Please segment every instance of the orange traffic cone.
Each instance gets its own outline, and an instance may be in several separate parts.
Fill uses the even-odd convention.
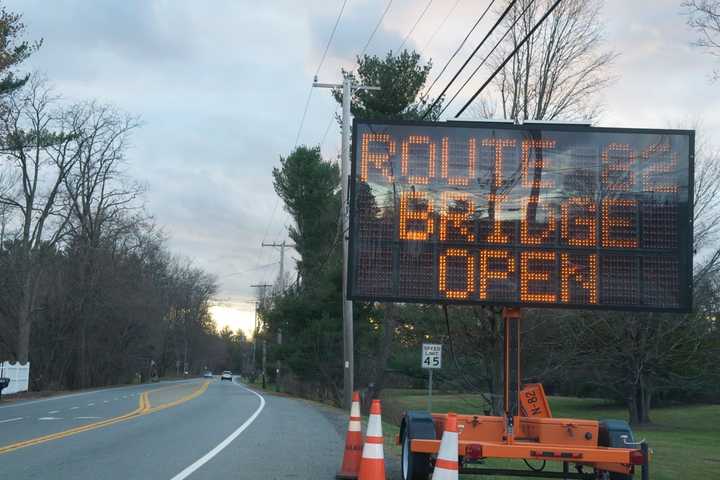
[[[340,471],[336,476],[336,479],[348,479],[352,480],[357,479],[360,465],[363,446],[361,428],[360,403],[359,392],[355,391],[353,395],[349,424],[346,436],[345,449],[342,465]]]
[[[432,480],[458,480],[458,441],[457,418],[456,414],[452,413],[448,413],[437,459],[432,477]]]
[[[366,436],[366,440],[363,449],[359,472],[359,480],[386,480],[385,471],[381,417],[381,410],[380,401],[376,399],[372,401]]]

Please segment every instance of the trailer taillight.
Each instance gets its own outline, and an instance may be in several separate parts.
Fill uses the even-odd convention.
[[[470,459],[476,460],[482,458],[482,446],[480,445],[468,445],[465,449],[465,456]]]
[[[643,465],[645,462],[645,456],[641,450],[633,450],[630,454],[630,463],[634,465]]]

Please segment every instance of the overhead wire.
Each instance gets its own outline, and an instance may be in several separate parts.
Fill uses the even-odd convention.
[[[344,0],[330,35],[327,42],[322,56],[315,73],[313,81],[315,80],[319,74],[326,57],[340,21],[348,0]],[[295,147],[297,146],[304,124],[312,95],[313,89],[312,82],[308,94],[300,124],[296,137],[295,143]]]
[[[433,41],[439,32],[444,26],[450,17],[461,1],[462,0],[456,0],[456,1],[441,22],[431,35],[428,40],[422,48],[421,51],[426,51],[429,46]]]
[[[487,13],[495,2],[497,0],[491,0],[485,10],[480,16],[465,37],[458,47],[451,56],[449,60],[445,64],[440,72],[435,78],[431,84],[428,88],[423,96],[426,99],[429,93],[437,82],[443,75],[450,64],[458,54],[464,46],[471,35],[484,18]]]
[[[496,69],[486,81],[472,96],[454,117],[458,118],[486,87],[505,66],[517,53],[521,47],[522,47],[549,16],[557,7],[561,2],[563,0],[556,0],[548,10],[508,56]]]
[[[427,116],[441,100],[445,94],[478,51],[492,34],[500,23],[501,23],[518,0],[511,0],[506,8],[500,16],[463,64],[448,83],[440,94],[424,113],[421,119],[425,119]]]
[[[275,261],[267,264],[261,265],[256,267],[243,270],[234,272],[220,276],[220,278],[222,278],[239,275],[249,272],[268,268],[275,265],[279,263],[279,261]]]
[[[425,7],[416,21],[413,26],[403,40],[398,49],[398,52],[402,51],[403,48],[416,28],[427,12],[429,8],[433,2],[433,0],[429,0],[429,1]]]
[[[380,18],[375,26],[362,51],[359,57],[363,57],[365,54],[378,29],[382,23],[390,8],[394,0],[389,0],[389,1],[385,9]]]
[[[339,108],[338,109],[337,105],[335,110],[331,116],[327,126],[322,137],[322,139],[319,145],[320,146],[321,150],[324,145],[331,126],[337,115]]]
[[[506,37],[513,29],[519,20],[524,16],[536,0],[530,0],[520,14],[515,18],[513,22],[488,53],[468,77],[460,88],[456,92],[450,100],[445,103],[439,115],[441,115],[448,109],[450,105],[467,85],[487,61],[504,40]]]
[[[313,82],[316,80],[327,56],[329,49],[334,37],[348,1],[349,0],[344,0],[332,29],[321,58],[314,75]],[[307,114],[314,88],[311,83],[298,130],[296,136],[293,148],[297,147]],[[275,213],[280,200],[277,196],[272,212],[265,229],[262,242],[264,243],[266,239],[268,231],[274,219]],[[261,261],[259,256],[258,263]]]

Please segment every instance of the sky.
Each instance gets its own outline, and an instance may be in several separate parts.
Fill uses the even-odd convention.
[[[336,106],[328,90],[313,90],[303,128],[298,131],[309,91],[343,0],[218,0],[202,2],[197,0],[5,0],[8,10],[22,14],[28,39],[43,39],[43,47],[22,66],[25,70],[46,75],[57,92],[69,101],[98,99],[142,118],[142,127],[135,132],[127,157],[132,176],[147,186],[147,208],[169,236],[170,249],[217,276],[220,290],[213,313],[218,324],[252,331],[255,291],[250,284],[271,283],[278,276],[279,250],[260,243],[286,241],[289,218],[273,191],[271,171],[296,144],[321,145],[324,157],[335,160],[339,152],[339,129],[332,119]],[[709,81],[714,59],[690,45],[696,35],[686,27],[679,0],[607,0],[602,11],[606,27],[605,48],[620,53],[611,71],[617,80],[602,94],[603,110],[598,126],[687,127],[700,121],[703,136],[715,142],[720,124],[720,84]],[[366,52],[383,55],[404,43],[434,62],[433,79],[490,1],[458,0],[435,0],[410,35],[411,30],[428,3],[424,0],[394,0]],[[339,82],[341,66],[350,70],[386,7],[388,0],[348,0],[318,77],[323,82]],[[490,14],[455,60],[466,58],[494,19]],[[452,114],[484,80],[480,74],[447,112]],[[290,248],[286,260],[290,269],[296,256]],[[452,73],[460,66],[453,62],[447,72]]]

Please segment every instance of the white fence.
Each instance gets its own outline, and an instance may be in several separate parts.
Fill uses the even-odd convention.
[[[5,377],[10,378],[9,386],[2,390],[2,394],[9,394],[26,391],[28,390],[29,383],[30,361],[24,365],[18,363],[2,362],[0,365],[0,377]]]

